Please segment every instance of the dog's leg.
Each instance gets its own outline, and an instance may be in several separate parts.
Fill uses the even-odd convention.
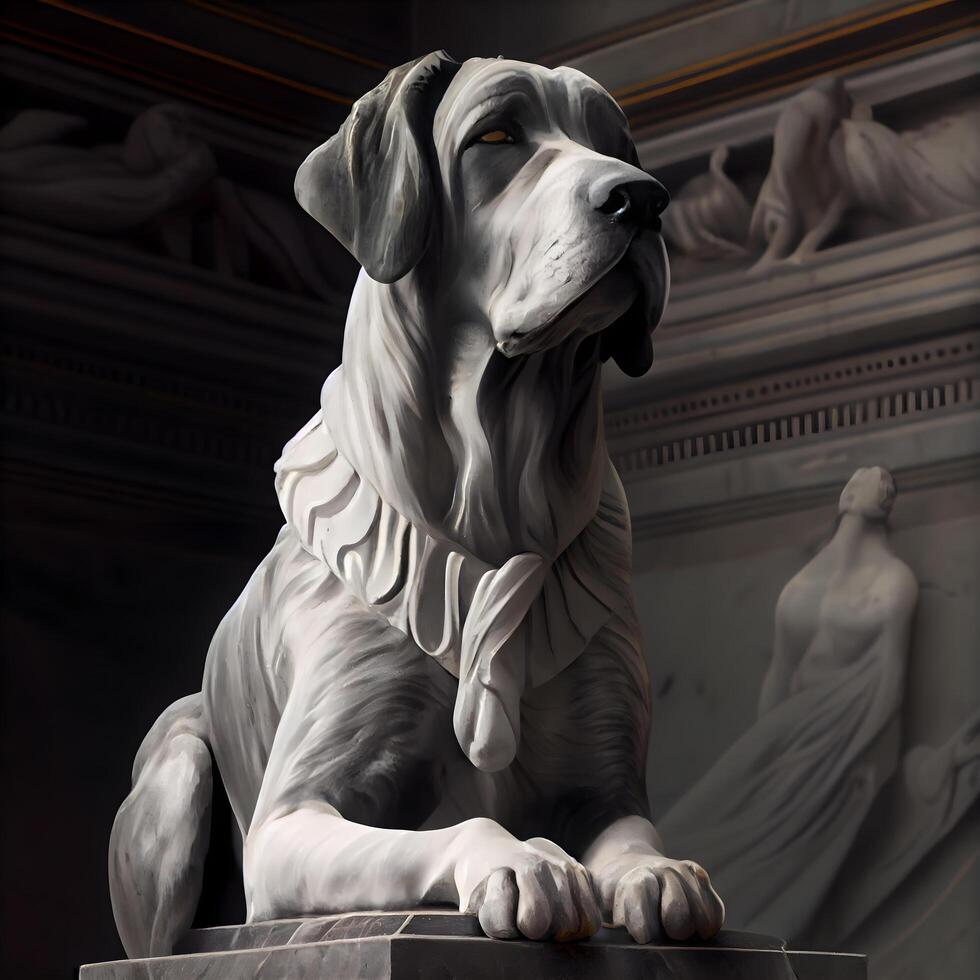
[[[706,940],[718,932],[724,921],[724,905],[713,888],[705,870],[692,861],[675,860],[664,856],[659,836],[650,820],[643,816],[633,815],[617,819],[603,829],[584,853],[583,862],[593,876],[605,915],[616,925],[625,926],[636,942],[645,943],[665,935],[673,940],[687,940],[695,934]]]
[[[572,939],[591,935],[601,923],[587,874],[582,866],[549,841],[520,841],[491,819],[479,818],[439,830],[392,829],[419,826],[435,804],[445,760],[460,752],[451,731],[455,680],[397,631],[346,599],[344,608],[324,611],[325,630],[312,623],[297,625],[297,636],[314,636],[323,652],[300,653],[245,845],[245,878],[250,920],[447,902],[477,913],[484,928],[492,936]]]
[[[639,631],[632,611],[606,625],[576,662],[532,698],[523,724],[528,747],[527,764],[542,785],[547,785],[549,774],[561,773],[565,784],[556,786],[555,834],[581,859],[593,878],[605,920],[627,928],[637,942],[645,943],[662,936],[684,941],[697,933],[706,939],[721,928],[725,910],[703,870],[692,862],[667,859],[649,816],[645,779],[645,764],[650,710],[648,677],[639,644]]]
[[[266,819],[248,835],[245,866],[251,920],[365,909],[410,908],[428,904],[451,904],[478,915],[484,931],[493,937],[570,940],[586,938],[599,928],[600,917],[586,870],[556,845],[540,838],[521,842],[493,820],[479,817],[442,830],[408,831],[376,828],[348,821],[334,807],[321,801],[312,801]]]
[[[204,861],[209,841],[212,782],[207,726],[203,716],[201,694],[196,694],[177,701],[163,712],[142,743],[134,765],[132,791],[121,805],[113,825],[109,845],[109,883],[113,912],[121,940],[129,957],[166,956],[191,925],[201,891]]]

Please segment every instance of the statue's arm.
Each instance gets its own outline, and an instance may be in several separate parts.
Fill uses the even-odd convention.
[[[772,657],[761,687],[757,713],[760,718],[784,700],[789,695],[792,678],[805,652],[792,642],[787,626],[785,609],[781,596],[776,608],[773,651]]]
[[[893,565],[883,574],[879,589],[888,608],[888,614],[870,652],[878,664],[880,681],[874,705],[870,713],[873,719],[883,715],[888,716],[901,703],[903,692],[913,619],[918,599],[918,584],[911,570],[903,563],[896,559]]]
[[[813,256],[831,234],[836,230],[850,203],[850,196],[845,189],[841,188],[834,195],[816,225],[807,231],[794,251],[791,257],[791,261],[800,262]]]

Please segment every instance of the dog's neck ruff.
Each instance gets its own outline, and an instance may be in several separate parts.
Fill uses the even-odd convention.
[[[341,454],[320,411],[285,447],[276,467],[276,487],[283,514],[307,551],[322,562],[358,597],[381,614],[459,680],[453,723],[460,745],[476,767],[488,770],[504,769],[516,756],[520,729],[520,705],[524,689],[545,683],[570,664],[611,616],[627,604],[630,586],[631,543],[628,511],[619,478],[609,461],[597,510],[591,522],[554,562],[530,552],[516,555],[497,569],[452,542],[440,539],[397,512]]]

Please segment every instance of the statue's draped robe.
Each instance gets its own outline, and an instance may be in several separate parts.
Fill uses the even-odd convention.
[[[821,675],[761,716],[656,823],[670,855],[695,860],[709,870],[714,886],[726,902],[728,927],[794,938],[805,927],[838,872],[887,772],[879,772],[873,747],[898,706],[893,697],[883,694],[889,669],[872,646],[851,664]]]

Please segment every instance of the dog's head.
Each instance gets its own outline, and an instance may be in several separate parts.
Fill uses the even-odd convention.
[[[488,324],[496,348],[508,358],[554,347],[570,336],[601,333],[601,352],[632,376],[644,373],[652,363],[651,333],[663,312],[670,278],[658,218],[670,199],[662,186],[640,168],[624,115],[606,91],[582,73],[568,68],[553,69],[502,59],[472,59],[461,65],[439,51],[392,71],[377,88],[358,101],[340,131],[308,157],[297,172],[295,188],[298,202],[346,246],[374,281],[393,283],[425,261],[437,262],[438,279],[458,317]]]

